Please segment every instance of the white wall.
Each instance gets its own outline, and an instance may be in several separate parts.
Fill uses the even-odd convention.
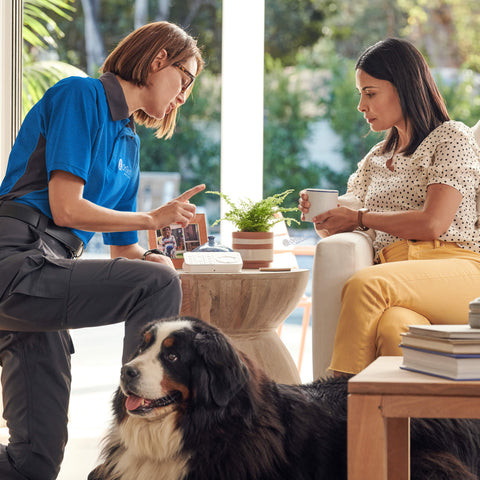
[[[22,0],[1,0],[0,5],[0,180],[4,175],[9,153],[21,123],[21,98],[22,76],[22,40],[23,6]]]
[[[235,201],[241,198],[249,198],[256,201],[261,199],[263,194],[263,151],[264,107],[263,97],[264,89],[264,25],[265,9],[264,0],[223,0],[222,7],[222,95],[221,122],[221,190]],[[222,243],[230,245],[232,226],[227,222],[221,222],[221,231]],[[222,201],[221,216],[225,213],[225,205]]]

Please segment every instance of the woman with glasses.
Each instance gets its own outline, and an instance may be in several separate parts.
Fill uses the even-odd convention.
[[[139,139],[135,131],[135,122],[156,130],[157,138],[168,138],[173,134],[178,108],[185,102],[204,63],[196,41],[177,26],[167,22],[156,22],[137,29],[123,40],[106,59],[99,79],[74,77],[65,79],[50,88],[25,118],[10,155],[6,175],[0,187],[0,360],[2,368],[4,413],[10,432],[10,444],[0,447],[0,478],[5,480],[24,479],[54,479],[58,475],[67,438],[67,419],[70,390],[70,358],[73,348],[68,329],[125,322],[123,361],[127,360],[138,346],[140,332],[152,319],[179,314],[181,301],[180,281],[170,259],[158,250],[146,250],[138,244],[137,230],[155,230],[177,222],[185,227],[195,215],[195,205],[188,200],[205,187],[198,185],[166,204],[147,212],[136,212],[136,199],[139,182]],[[77,259],[95,232],[103,232],[112,260]]]

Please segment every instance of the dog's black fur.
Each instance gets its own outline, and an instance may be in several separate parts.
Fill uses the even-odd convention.
[[[173,417],[174,432],[181,437],[174,461],[183,462],[174,479],[162,474],[165,458],[160,458],[152,471],[159,472],[150,479],[187,480],[346,480],[347,381],[340,379],[320,380],[308,385],[291,386],[275,383],[233,347],[226,337],[215,328],[199,320],[190,318],[174,318],[156,322],[146,331],[144,343],[135,359],[153,358],[158,365],[150,363],[148,368],[134,361],[123,367],[121,384],[113,403],[115,422],[107,438],[103,454],[103,463],[90,474],[89,480],[135,480],[118,471],[119,461],[128,451],[126,434],[122,433],[122,425],[129,417],[133,417],[139,431],[146,425],[158,425]],[[474,420],[411,420],[412,461],[412,480],[478,480],[480,473],[480,423]],[[141,396],[142,377],[150,375],[151,367],[160,369],[164,393],[162,401],[127,412],[126,395]],[[153,450],[164,451],[164,446],[152,445]],[[139,462],[153,462],[150,457]]]

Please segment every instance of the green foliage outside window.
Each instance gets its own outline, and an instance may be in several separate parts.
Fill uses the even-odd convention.
[[[480,118],[480,99],[478,79],[480,51],[479,37],[480,5],[477,0],[436,0],[432,3],[421,0],[266,0],[264,128],[264,195],[292,188],[296,190],[309,186],[329,187],[344,191],[348,177],[364,154],[383,137],[373,134],[357,109],[358,95],[355,88],[354,61],[366,46],[389,35],[411,37],[433,66],[440,67],[448,52],[428,50],[426,40],[438,39],[443,33],[449,41],[450,56],[472,70],[464,70],[452,82],[445,74],[437,75],[437,81],[452,118],[473,126]],[[182,190],[203,181],[212,190],[219,190],[220,186],[221,24],[221,0],[203,1],[194,19],[191,15],[199,1],[172,1],[169,20],[183,24],[205,45],[206,69],[196,82],[192,96],[180,110],[175,136],[167,141],[155,139],[152,131],[139,127],[138,131],[141,138],[141,168],[147,171],[179,171],[182,177]],[[28,110],[49,86],[64,76],[82,73],[65,63],[85,65],[83,46],[83,20],[80,0],[25,0],[24,111]],[[102,0],[98,5],[101,30],[107,53],[133,26],[133,1]],[[326,121],[338,137],[343,169],[318,164],[320,154],[307,146],[319,120]],[[54,48],[64,62],[41,61],[33,54],[41,49]],[[448,30],[434,23],[439,10],[447,13],[451,22]],[[246,125],[239,129],[237,142],[248,142],[250,128]],[[244,59],[239,59],[239,78],[248,73],[248,54]],[[208,199],[202,194],[195,199],[200,204]],[[287,206],[294,206],[296,199],[286,199]],[[159,3],[149,0],[151,10]]]
[[[57,48],[57,41],[65,35],[54,18],[61,18],[72,22],[75,10],[71,0],[24,0],[24,15],[23,36],[24,40],[23,55],[23,78],[22,101],[22,112],[24,117],[30,109],[42,96],[49,87],[64,77],[78,75],[83,76],[84,74],[81,70],[67,63],[55,60],[40,59],[42,52],[46,52],[50,48]]]

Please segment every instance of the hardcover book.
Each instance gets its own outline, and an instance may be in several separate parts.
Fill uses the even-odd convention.
[[[453,354],[416,348],[402,345],[403,355],[403,364],[401,368],[422,373],[438,376],[454,380],[480,380],[480,354]]]
[[[480,338],[479,340],[467,338],[468,339],[446,338],[436,337],[408,332],[408,333],[401,333],[402,338],[400,346],[406,346],[441,352],[457,354],[480,354]]]
[[[480,340],[480,328],[473,328],[466,324],[461,325],[413,325],[409,326],[409,332],[421,335],[443,338],[462,339],[471,339]]]

